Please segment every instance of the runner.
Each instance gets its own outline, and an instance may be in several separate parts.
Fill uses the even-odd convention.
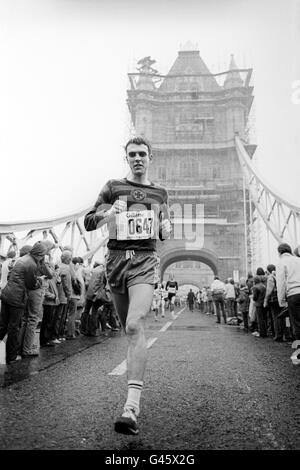
[[[176,281],[175,282],[174,274],[170,274],[169,277],[169,279],[166,285],[166,290],[168,294],[168,298],[170,310],[171,312],[172,318],[174,318],[174,307],[176,294],[178,290],[178,285]]]
[[[161,308],[163,300],[162,299],[161,288],[161,284],[159,283],[157,283],[154,288],[153,298],[152,305],[152,310],[154,310],[154,315],[155,321],[158,321],[158,315],[159,311]]]
[[[147,344],[145,338],[143,320],[151,307],[154,285],[159,281],[159,258],[156,252],[156,241],[159,237],[162,240],[169,238],[171,231],[171,225],[169,219],[168,196],[167,191],[163,188],[155,185],[149,180],[148,175],[149,166],[153,158],[150,143],[142,137],[135,137],[127,142],[125,149],[127,162],[130,168],[130,172],[125,179],[108,181],[102,190],[93,208],[85,217],[84,224],[87,231],[94,230],[108,222],[109,233],[108,252],[106,264],[107,277],[111,290],[115,306],[122,326],[128,338],[127,368],[128,394],[123,413],[115,422],[115,431],[125,434],[138,434],[137,418],[140,411],[140,401],[147,354]]]

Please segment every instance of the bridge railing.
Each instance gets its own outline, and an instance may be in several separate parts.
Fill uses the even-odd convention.
[[[108,232],[106,224],[94,232],[87,233],[84,227],[83,220],[84,216],[91,208],[86,208],[67,215],[51,218],[35,220],[12,222],[0,222],[0,252],[5,253],[12,248],[18,250],[26,244],[34,244],[36,240],[49,239],[55,243],[58,250],[61,250],[65,245],[72,246],[74,255],[80,256],[84,259],[92,258],[99,250],[100,248],[104,248],[108,239]]]
[[[287,242],[293,247],[299,246],[300,238],[300,205],[288,200],[275,189],[260,175],[258,170],[250,159],[242,141],[239,136],[235,136],[236,149],[243,172],[246,186],[249,191],[251,199],[257,212],[263,221],[267,229],[278,243]]]

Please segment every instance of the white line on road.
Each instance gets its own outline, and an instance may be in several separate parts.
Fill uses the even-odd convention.
[[[124,360],[124,361],[111,371],[108,375],[113,375],[118,376],[122,375],[126,372],[127,368],[127,360]],[[158,338],[149,338],[147,342],[147,349],[148,349],[154,344],[157,339]],[[166,331],[173,322],[172,320],[171,322],[167,322],[159,331],[162,332]],[[174,320],[184,311],[186,307],[184,307],[175,315],[174,316]]]
[[[159,331],[160,332],[164,332],[168,329],[170,325],[172,325],[173,322],[171,321],[167,322]]]
[[[115,375],[119,376],[124,374],[126,372],[127,368],[127,361],[126,359],[121,363],[111,372],[107,375]],[[156,337],[154,338],[149,338],[147,342],[147,349],[148,349],[154,344],[157,339]]]

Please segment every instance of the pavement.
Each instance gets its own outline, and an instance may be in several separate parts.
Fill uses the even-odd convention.
[[[256,338],[235,326],[216,324],[215,316],[177,308],[176,319],[172,319],[169,312],[156,323],[152,312],[146,317],[145,326],[148,345],[148,361],[144,381],[139,421],[140,433],[136,436],[125,436],[114,432],[113,423],[122,410],[126,395],[126,360],[127,340],[123,332],[114,332],[95,338],[83,337],[49,348],[43,348],[39,357],[23,360],[10,366],[0,365],[1,390],[0,395],[1,410],[0,449],[99,450],[131,451],[152,450],[300,450],[300,366],[293,365],[290,359],[292,350],[290,344],[273,342],[271,338]]]

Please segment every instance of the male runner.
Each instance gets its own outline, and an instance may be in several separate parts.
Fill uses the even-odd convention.
[[[176,294],[178,290],[178,283],[175,281],[174,274],[169,275],[169,279],[166,285],[166,290],[168,294],[168,297],[170,309],[172,317],[173,319],[174,317],[174,307]]]
[[[85,217],[84,224],[87,231],[95,230],[107,222],[109,231],[108,253],[106,263],[106,271],[114,302],[121,324],[124,329],[129,341],[127,359],[128,394],[123,413],[115,422],[115,431],[126,434],[138,434],[137,418],[140,411],[140,401],[147,354],[147,344],[145,338],[143,320],[151,307],[154,285],[159,281],[159,258],[156,252],[156,239],[168,239],[171,232],[171,225],[169,219],[168,196],[167,191],[163,188],[155,185],[149,180],[148,175],[149,166],[153,158],[150,144],[144,137],[135,137],[127,142],[125,147],[126,159],[130,169],[130,173],[126,178],[118,180],[109,180],[102,190],[93,208]]]

